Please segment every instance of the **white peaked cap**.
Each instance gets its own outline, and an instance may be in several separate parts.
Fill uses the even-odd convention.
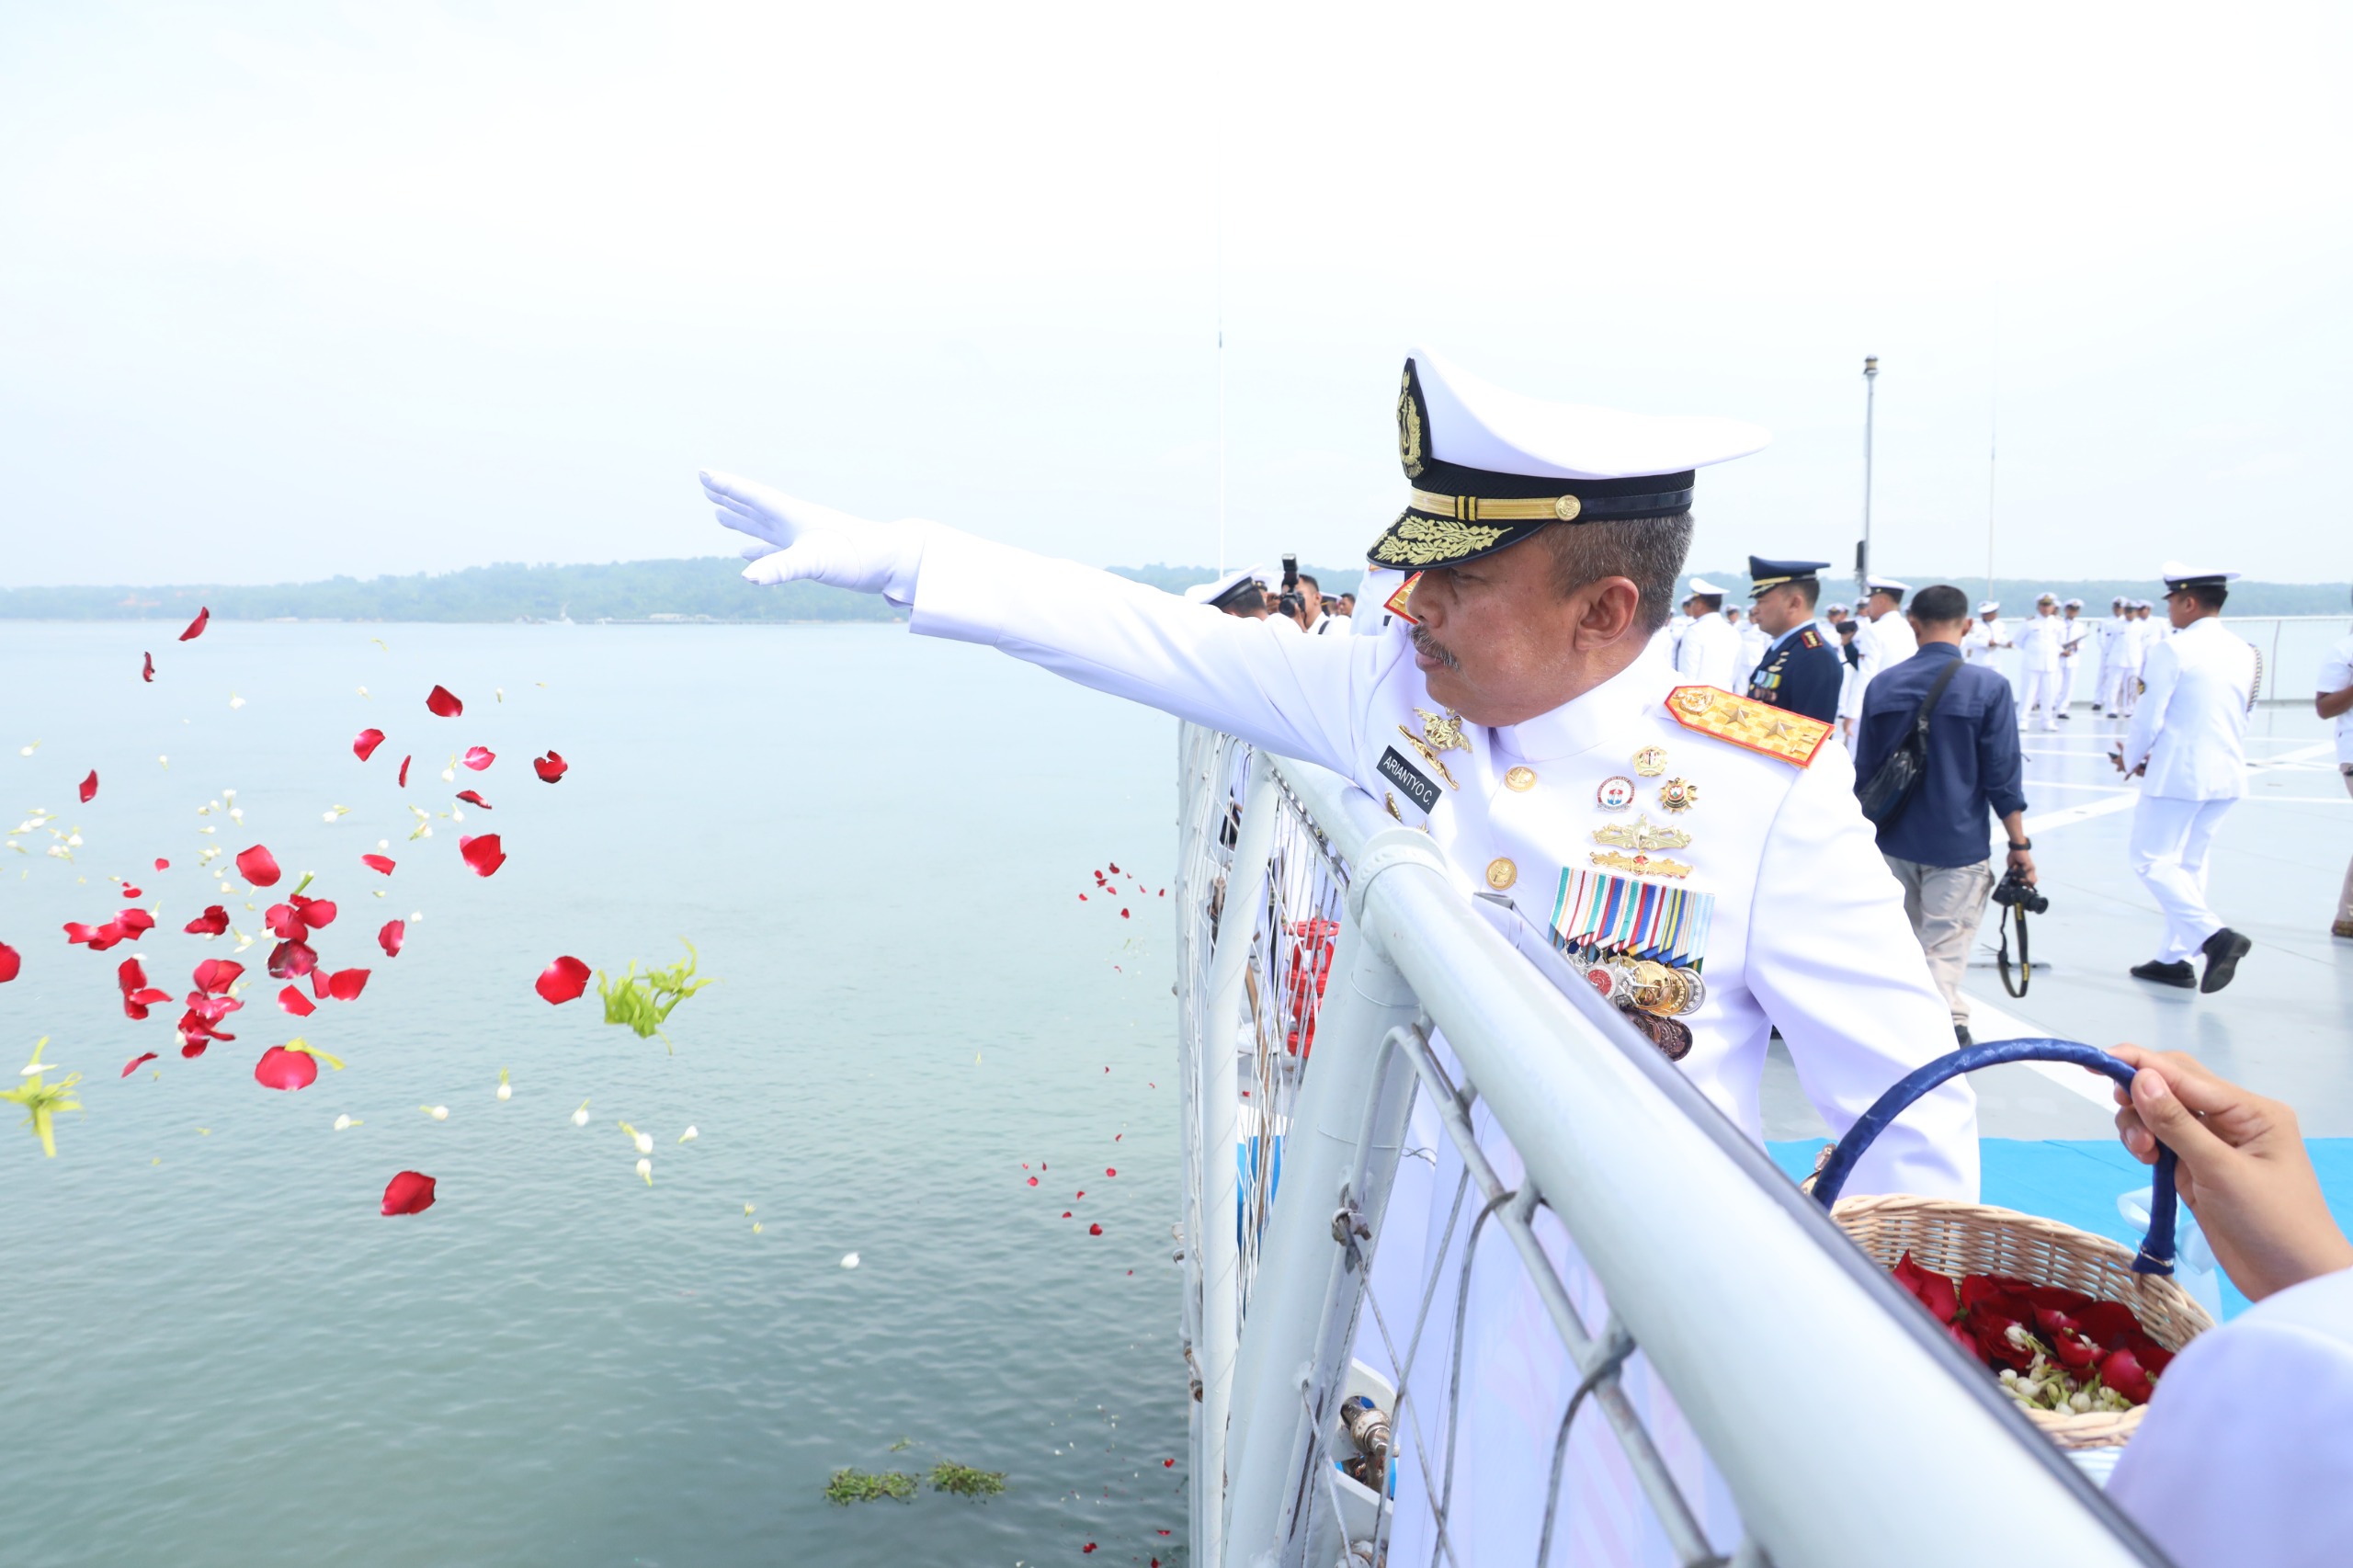
[[[2036,601],[2038,605],[2047,602],[2056,605],[2059,601],[2057,596],[2049,592],[2045,592],[2039,595]]]
[[[2177,561],[2166,561],[2161,569],[2161,576],[2169,585],[2199,581],[2228,582],[2236,580],[2242,575],[2238,572],[2206,568],[2193,568]]]
[[[1245,582],[1257,580],[1261,570],[1255,565],[1230,573],[1208,584],[1190,586],[1184,590],[1184,597],[1191,602],[1208,604],[1222,597]]]
[[[2085,601],[2080,598],[2071,597],[2063,601],[2063,608],[2079,609],[2085,608]]]
[[[1997,613],[2000,608],[1999,602],[1990,600],[1980,603],[1977,608],[1977,611],[1981,616],[1988,614]]]
[[[1870,589],[1887,591],[1900,595],[1913,592],[1912,585],[1891,578],[1881,576],[1873,576],[1868,579],[1868,585]]]
[[[1715,585],[1701,577],[1695,576],[1691,579],[1688,592],[1689,596],[1725,597],[1729,590]]]
[[[1770,444],[1770,432],[1744,421],[1711,416],[1641,415],[1589,405],[1539,400],[1491,383],[1426,350],[1412,350],[1430,419],[1430,455],[1442,461],[1496,472],[1565,479],[1614,479],[1675,473],[1749,455]]]

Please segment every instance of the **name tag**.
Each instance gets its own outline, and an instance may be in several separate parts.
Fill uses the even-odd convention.
[[[1381,775],[1403,791],[1427,814],[1433,812],[1441,796],[1440,787],[1416,769],[1392,747],[1387,747],[1380,759],[1377,768]]]

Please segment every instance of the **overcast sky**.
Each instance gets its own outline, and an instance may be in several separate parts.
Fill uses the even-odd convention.
[[[1227,556],[1352,561],[1402,502],[1391,411],[1402,353],[1415,341],[1538,396],[1753,419],[1777,434],[1766,452],[1702,475],[1697,565],[1802,552],[1848,562],[1861,516],[1862,356],[1879,354],[1877,561],[1913,578],[1984,574],[2015,575],[2135,575],[2177,555],[2288,581],[2353,576],[2342,454],[2353,417],[2348,8],[2320,5],[1319,5],[100,4],[0,7],[0,583],[245,581],[719,552],[693,472],[723,466],[867,516],[918,515],[1092,562],[1209,562],[1219,551],[1219,312],[1222,296]]]

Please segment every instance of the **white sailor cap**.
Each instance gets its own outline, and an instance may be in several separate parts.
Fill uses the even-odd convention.
[[[1397,403],[1399,453],[1412,492],[1405,509],[1368,550],[1371,562],[1410,569],[1452,565],[1500,551],[1554,522],[1654,518],[1678,515],[1690,507],[1696,469],[1760,450],[1771,438],[1763,428],[1741,421],[1703,416],[1657,416],[1534,399],[1487,382],[1418,347],[1405,361]]]
[[[2168,561],[2161,567],[2161,574],[2169,593],[2189,586],[2222,586],[2238,579],[2242,574],[2233,571],[2188,566],[2177,561]]]
[[[2111,599],[2112,607],[2124,607],[2129,608],[2134,601],[2128,597],[2119,596]]]
[[[2085,601],[2078,597],[2071,597],[2063,601],[2063,608],[2070,609],[2082,609],[2085,606]]]
[[[1899,598],[1913,591],[1912,585],[1888,577],[1872,576],[1868,579],[1868,586],[1872,591],[1888,593]]]
[[[1995,615],[2001,608],[1998,601],[1988,600],[1980,603],[1977,607],[1977,613],[1981,616]]]
[[[1257,587],[1260,569],[1255,565],[1225,574],[1211,583],[1190,586],[1184,590],[1184,597],[1193,602],[1222,608],[1222,602],[1245,584]]]
[[[1727,589],[1713,584],[1703,578],[1695,575],[1690,581],[1689,597],[1722,597],[1728,593]]]
[[[2048,603],[2055,605],[2059,603],[2058,597],[2047,591],[2038,596],[2036,602],[2039,605]]]

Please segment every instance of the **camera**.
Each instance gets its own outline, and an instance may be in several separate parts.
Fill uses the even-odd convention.
[[[2006,873],[1990,895],[1995,903],[2012,906],[2025,914],[2041,915],[2047,912],[2050,903],[2048,897],[2039,892],[2021,872],[2014,869]]]
[[[1283,574],[1278,603],[1278,613],[1295,619],[1304,611],[1304,599],[1299,585],[1298,558],[1294,553],[1282,556]]]

